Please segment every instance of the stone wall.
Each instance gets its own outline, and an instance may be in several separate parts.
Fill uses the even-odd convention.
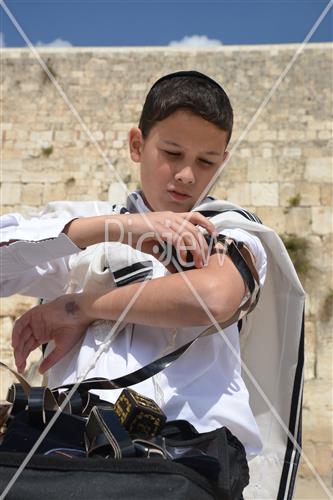
[[[231,99],[235,112],[235,128],[231,146],[232,156],[213,193],[254,210],[265,223],[284,236],[298,263],[301,279],[307,292],[304,421],[305,451],[321,475],[327,478],[330,472],[331,428],[332,339],[332,223],[331,216],[332,188],[332,44],[310,44],[298,58],[267,104],[257,116],[241,142],[235,147],[244,130],[297,50],[297,45],[265,46],[229,46],[205,50],[162,48],[89,48],[38,49],[52,77],[56,79],[58,88],[52,83],[36,58],[28,49],[5,49],[2,55],[2,136],[3,146],[1,200],[3,213],[18,211],[25,214],[38,210],[49,201],[63,199],[81,200],[119,198],[120,179],[131,189],[137,188],[139,180],[137,166],[130,163],[127,150],[127,134],[130,127],[137,123],[144,97],[151,84],[164,73],[184,69],[196,69],[209,74],[223,84]],[[1,305],[2,359],[11,363],[10,333],[14,319],[35,301],[16,296],[4,299]],[[7,377],[2,375],[2,387],[7,386]],[[302,474],[310,474],[303,465]]]

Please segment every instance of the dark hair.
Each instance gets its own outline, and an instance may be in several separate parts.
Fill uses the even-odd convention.
[[[150,131],[156,123],[166,118],[172,113],[181,108],[185,108],[190,110],[195,114],[214,124],[228,133],[227,140],[227,144],[231,137],[233,122],[233,111],[228,97],[226,93],[220,85],[209,77],[201,73],[194,71],[182,71],[164,76],[155,82],[151,88],[146,98],[142,111],[139,123],[143,138],[147,137]]]

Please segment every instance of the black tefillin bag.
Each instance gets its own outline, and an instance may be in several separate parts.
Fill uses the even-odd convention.
[[[200,337],[216,333],[216,328],[211,326],[192,341],[135,372],[113,380],[95,378],[82,381],[75,389],[73,383],[51,390],[45,387],[31,387],[23,377],[2,363],[0,365],[15,374],[19,381],[9,389],[7,399],[0,407],[0,491],[7,500],[58,500],[62,498],[85,500],[147,500],[237,500],[242,499],[242,492],[249,482],[249,471],[244,448],[237,438],[225,427],[201,434],[186,420],[167,421],[165,415],[154,401],[128,388],[153,376],[167,367],[190,348],[193,343]],[[228,322],[220,326],[224,328],[240,319],[255,306],[259,295],[259,280],[247,251],[242,245],[232,242],[228,244],[228,254],[236,264],[248,286],[251,296]],[[115,404],[104,401],[89,390],[124,389]],[[29,452],[36,447],[30,459]],[[219,238],[224,244],[226,238]]]
[[[243,445],[224,427],[200,435],[191,424],[184,420],[168,421],[162,411],[154,401],[130,389],[124,389],[114,405],[90,393],[88,389],[114,387],[115,380],[93,379],[84,381],[72,395],[63,410],[59,412],[59,407],[74,386],[67,386],[65,392],[38,387],[31,387],[19,376],[23,384],[13,384],[9,390],[7,402],[1,402],[2,432],[0,448],[0,490],[8,500],[26,500],[28,495],[31,500],[58,500],[62,497],[84,500],[124,499],[181,500],[241,499],[243,490],[249,481],[248,467]],[[30,451],[42,436],[44,436],[11,488],[10,482]]]

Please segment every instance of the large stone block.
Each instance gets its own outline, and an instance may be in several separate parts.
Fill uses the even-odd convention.
[[[298,147],[285,147],[284,149],[283,147],[282,153],[284,156],[296,158],[300,158],[302,153],[302,149]]]
[[[0,200],[2,204],[9,205],[15,205],[19,203],[20,203],[21,191],[21,184],[17,183],[5,182],[3,182],[0,187]]]
[[[332,184],[322,184],[320,188],[320,200],[322,205],[327,205],[332,206],[333,202],[333,193]]]
[[[314,234],[324,235],[332,233],[333,227],[332,211],[331,207],[311,207],[312,223],[312,230]]]
[[[305,179],[309,182],[332,182],[333,178],[333,168],[332,157],[328,156],[327,157],[315,158],[309,158],[306,163],[305,172]]]
[[[251,204],[258,206],[278,206],[279,202],[278,183],[274,182],[270,183],[263,182],[259,183],[251,183],[250,187],[251,193]]]
[[[253,211],[257,214],[264,224],[272,228],[280,234],[286,233],[286,215],[282,207],[254,207]]]
[[[56,142],[65,143],[69,143],[73,142],[76,138],[76,135],[74,131],[70,130],[57,130],[55,133],[55,140]]]
[[[38,144],[42,144],[46,142],[51,142],[53,137],[53,132],[52,130],[48,130],[46,131],[32,131],[30,134],[30,140],[33,142],[37,142]]]
[[[279,180],[279,176],[278,167],[274,159],[258,158],[254,158],[249,161],[247,180],[250,182],[267,182],[265,183]]]
[[[29,184],[22,184],[21,202],[26,204],[35,206],[41,204],[42,200],[43,189],[44,185],[40,183],[33,183]]]
[[[251,199],[250,184],[248,183],[241,183],[243,184],[235,185],[231,185],[231,186],[227,188],[227,200],[233,203],[239,204],[240,205],[244,207],[245,206],[250,204],[251,203]]]
[[[296,160],[293,158],[284,158],[283,161],[279,158],[279,180],[284,182],[301,181],[303,180],[304,168],[303,160]]]
[[[297,185],[297,189],[301,196],[300,201],[300,205],[303,206],[320,205],[320,185],[315,183],[301,182]]]
[[[332,435],[331,418],[332,420],[332,380],[313,379],[307,381],[304,387],[303,414],[303,425],[304,439],[319,443],[325,443],[329,446],[329,440]]]
[[[299,207],[292,207],[286,215],[286,232],[289,234],[295,234],[298,236],[307,236],[311,231],[311,208]]]
[[[45,184],[43,188],[42,199],[42,203],[45,204],[52,201],[57,201],[66,200],[67,195],[66,190],[65,184],[64,183],[60,183],[58,184]]]

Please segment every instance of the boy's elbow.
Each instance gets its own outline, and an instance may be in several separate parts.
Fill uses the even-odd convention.
[[[238,309],[242,300],[244,293],[244,287],[240,290],[234,289],[229,290],[224,287],[218,281],[212,280],[214,281],[210,284],[209,291],[206,298],[206,303],[211,314],[217,322],[222,323],[226,321],[233,316]]]

